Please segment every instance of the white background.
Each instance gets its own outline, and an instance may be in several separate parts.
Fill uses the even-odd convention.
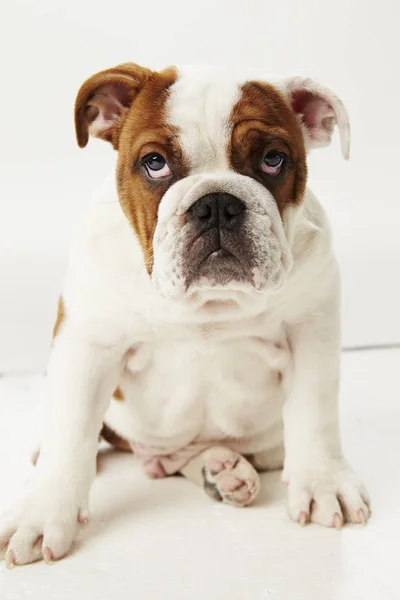
[[[0,373],[44,370],[56,304],[61,288],[70,236],[80,213],[114,163],[113,151],[103,142],[92,141],[84,152],[76,147],[73,126],[73,105],[76,92],[82,81],[96,71],[130,60],[155,68],[177,63],[243,63],[263,67],[266,73],[311,73],[338,92],[348,107],[352,124],[352,157],[348,164],[341,158],[337,138],[331,148],[317,151],[310,160],[310,184],[330,213],[344,281],[344,344],[349,345],[400,342],[399,226],[400,222],[399,182],[400,94],[398,71],[400,53],[398,0],[337,0],[333,3],[311,0],[278,2],[267,0],[139,1],[29,0],[10,0],[1,4],[0,29],[1,90],[0,95]]]

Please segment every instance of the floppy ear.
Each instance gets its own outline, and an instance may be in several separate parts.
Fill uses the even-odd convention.
[[[85,147],[88,141],[89,134],[111,142],[114,148],[118,149],[118,139],[121,120],[137,94],[151,75],[151,71],[132,63],[126,63],[98,73],[87,79],[78,92],[75,104],[75,123],[77,142],[80,147]]]
[[[347,161],[349,157],[350,143],[350,126],[348,113],[343,103],[330,89],[309,78],[293,77],[284,81],[284,89],[293,110],[301,121],[307,149],[326,146],[330,144],[335,124],[339,130],[342,154]]]

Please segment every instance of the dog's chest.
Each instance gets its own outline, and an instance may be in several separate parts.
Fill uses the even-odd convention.
[[[178,446],[197,438],[218,440],[227,437],[241,438],[254,435],[263,430],[276,419],[280,409],[282,397],[281,374],[285,369],[288,361],[288,352],[282,348],[282,331],[274,340],[254,335],[218,335],[205,331],[182,339],[166,339],[140,345],[128,360],[120,385],[125,400],[118,402],[114,401],[110,410],[111,423],[129,439],[145,443],[155,443],[162,441]]]

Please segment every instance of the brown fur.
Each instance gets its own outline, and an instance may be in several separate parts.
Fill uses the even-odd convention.
[[[101,437],[105,440],[111,445],[118,449],[123,451],[132,452],[132,449],[129,443],[117,434],[109,427],[105,424],[104,424],[100,434]]]
[[[231,165],[237,171],[255,179],[267,187],[274,197],[282,216],[287,204],[298,204],[302,202],[305,190],[307,176],[306,155],[302,131],[297,118],[281,94],[272,86],[266,83],[248,82],[242,86],[242,93],[231,114],[231,122],[233,127],[230,147],[228,151]],[[260,171],[260,164],[265,154],[272,150],[280,151],[288,157],[287,165],[280,175],[274,176],[265,174]]]
[[[65,318],[65,305],[62,296],[60,296],[58,303],[58,309],[57,314],[56,321],[53,328],[53,341],[55,337],[56,337]]]
[[[124,400],[124,395],[120,387],[117,387],[113,394],[114,399],[119,401]]]
[[[119,90],[119,100],[126,106],[121,112],[120,119],[99,136],[108,140],[119,153],[117,169],[117,185],[121,206],[134,229],[142,247],[148,272],[152,270],[153,256],[152,240],[156,224],[158,207],[162,197],[173,181],[184,176],[185,165],[174,129],[166,123],[164,109],[170,86],[176,81],[177,73],[173,67],[160,72],[152,72],[132,63],[128,63],[97,74],[86,81],[78,92],[75,108],[75,119],[78,144],[82,147],[87,143],[90,123],[94,121],[99,112],[99,107],[104,100],[104,87],[110,85]],[[153,152],[158,152],[166,158],[174,173],[172,177],[162,181],[152,180],[147,176],[141,162],[144,156]]]
[[[120,136],[117,172],[117,184],[121,206],[132,225],[141,244],[148,273],[152,271],[153,257],[152,240],[157,221],[159,203],[170,185],[185,175],[185,165],[175,130],[167,124],[164,110],[170,87],[176,80],[177,75],[175,69],[171,68],[159,73],[154,73],[133,104],[127,116]],[[151,180],[145,174],[141,162],[145,155],[156,151],[165,157],[173,172],[173,177],[161,180]]]

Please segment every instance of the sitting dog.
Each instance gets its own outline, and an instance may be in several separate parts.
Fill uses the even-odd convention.
[[[327,219],[319,202],[307,187],[307,151],[329,144],[337,124],[343,156],[348,159],[350,130],[346,109],[334,92],[310,79],[297,77],[274,81],[233,70],[203,67],[170,68],[157,73],[129,62],[91,76],[79,90],[74,111],[78,146],[87,145],[89,135],[108,141],[118,152],[116,175],[90,210],[77,234],[60,303],[48,373],[49,402],[38,463],[22,507],[2,529],[0,543],[9,567],[42,559],[53,561],[67,554],[80,522],[87,521],[89,488],[95,476],[99,433],[118,447],[132,450],[151,478],[180,473],[203,488],[212,498],[240,507],[253,502],[260,488],[258,471],[284,467],[282,480],[288,484],[288,509],[291,519],[303,525],[310,521],[338,529],[344,522],[365,523],[370,515],[367,492],[342,455],[338,421],[339,360],[340,356],[339,275]]]

